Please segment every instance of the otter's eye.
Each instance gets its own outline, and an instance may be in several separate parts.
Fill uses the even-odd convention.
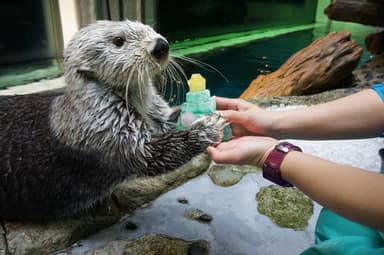
[[[115,37],[114,39],[113,37],[113,42],[117,47],[121,47],[124,43],[125,42],[123,38],[119,37]]]

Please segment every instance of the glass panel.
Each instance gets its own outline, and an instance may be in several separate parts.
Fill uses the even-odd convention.
[[[95,0],[96,4],[96,14],[98,20],[104,19],[113,20],[123,20],[128,19],[133,20],[142,21],[142,14],[143,16],[142,6],[143,4],[141,0]]]
[[[306,47],[315,40],[329,32],[325,25],[321,27],[283,35],[266,40],[260,40],[248,43],[239,47],[233,47],[223,48],[218,51],[214,51],[204,54],[193,56],[193,58],[215,67],[220,73],[203,67],[183,62],[184,69],[188,78],[193,73],[201,73],[206,79],[206,86],[210,91],[212,95],[226,97],[235,98],[239,97],[242,93],[258,75],[267,74],[272,72],[280,68],[282,64],[286,62],[289,57]],[[353,31],[352,39],[358,43],[364,50],[360,60],[360,65],[371,59],[371,55],[366,49],[364,45],[364,41],[368,28],[349,23],[339,24],[338,30],[346,30]],[[166,99],[170,98],[172,104],[177,105],[185,101],[185,94],[188,90],[187,84],[169,84],[168,93]],[[223,76],[227,79],[226,81]]]
[[[143,20],[143,22],[148,25],[152,26],[153,28],[157,29],[156,4],[157,4],[156,0],[145,0],[142,2]]]
[[[158,2],[158,25],[159,31],[171,41],[195,38],[233,32],[250,30],[280,26],[284,26],[313,23],[316,12],[317,1],[309,0],[207,0],[182,1],[178,0],[162,0]]]
[[[0,88],[24,83],[43,78],[57,76],[62,72],[58,61],[62,48],[61,31],[58,20],[60,15],[54,15],[54,11],[58,12],[57,1],[29,0],[21,0],[17,1],[7,0],[2,0],[0,4],[0,22],[4,25],[2,28],[0,42]]]

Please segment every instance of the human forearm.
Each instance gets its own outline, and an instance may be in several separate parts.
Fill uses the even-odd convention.
[[[273,120],[267,130],[267,135],[282,138],[315,139],[327,138],[329,139],[352,138],[359,138],[376,137],[383,131],[384,125],[384,104],[380,97],[372,89],[368,89],[353,95],[330,102],[317,105],[301,109],[277,112],[273,113]]]
[[[382,196],[384,189],[384,175],[348,166],[338,164],[299,152],[290,152],[284,159],[280,168],[283,178],[294,185],[320,204],[345,217],[360,223],[371,226],[384,231],[384,200]]]

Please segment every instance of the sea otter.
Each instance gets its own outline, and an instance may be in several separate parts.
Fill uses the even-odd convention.
[[[149,26],[140,23],[127,20],[118,22],[108,21],[99,21],[82,28],[73,37],[64,51],[64,73],[66,85],[64,93],[0,96],[0,217],[4,219],[33,220],[39,221],[73,216],[108,196],[118,184],[129,178],[146,175],[159,175],[177,168],[198,154],[204,152],[207,146],[220,142],[225,120],[216,114],[207,117],[194,123],[188,130],[175,131],[175,117],[170,107],[157,91],[156,77],[167,75],[170,60],[168,41]]]

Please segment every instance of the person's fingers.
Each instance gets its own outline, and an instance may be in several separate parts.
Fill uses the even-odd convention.
[[[215,97],[216,105],[217,109],[220,110],[237,110],[237,104],[236,99],[232,99],[228,98],[218,97],[217,96]]]
[[[249,131],[245,129],[242,125],[233,123],[230,125],[232,133],[232,137],[240,137],[245,136],[252,135]]]
[[[221,150],[217,148],[210,146],[207,148],[207,152],[208,154],[214,162],[219,163],[231,163],[235,162],[235,159],[232,152],[229,150]]]
[[[226,110],[224,111],[219,111],[220,114],[226,119],[230,122],[233,123],[237,123],[242,124],[247,123],[249,117],[248,114],[241,112],[233,110]]]
[[[237,144],[237,138],[235,138],[226,142],[222,142],[218,144],[215,148],[220,151],[227,150],[229,150],[235,148]]]
[[[244,100],[240,99],[235,99],[219,97],[215,97],[216,106],[218,110],[227,110],[244,111],[251,107],[255,106],[254,105]]]

